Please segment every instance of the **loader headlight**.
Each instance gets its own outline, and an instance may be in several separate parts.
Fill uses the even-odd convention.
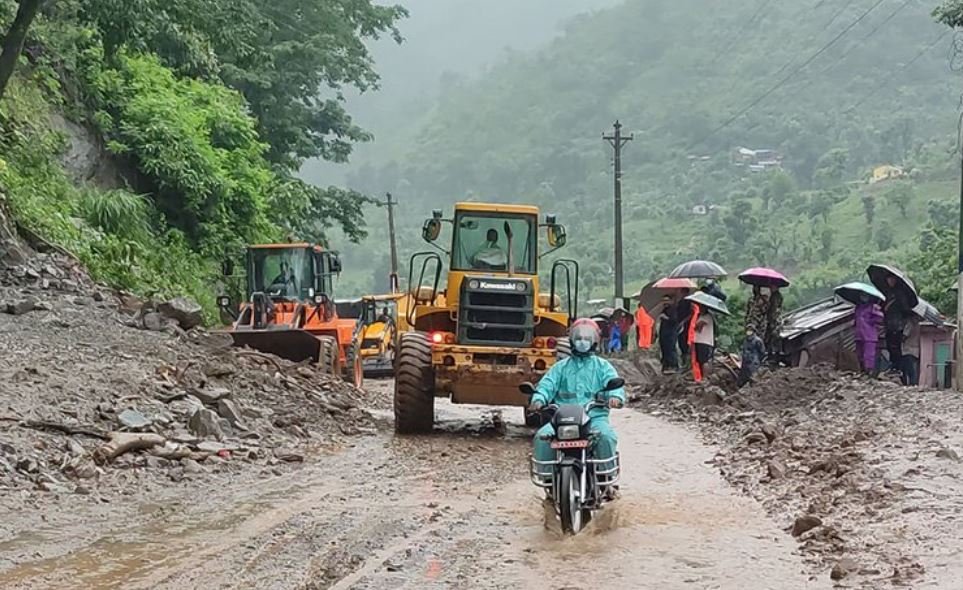
[[[229,296],[219,296],[217,299],[217,305],[221,308],[226,308],[231,305],[231,301]]]
[[[556,435],[559,440],[574,440],[580,438],[580,427],[577,425],[564,425],[557,428]]]
[[[477,290],[479,287],[479,281],[475,280],[471,280],[470,282],[469,280],[469,288],[473,290]]]

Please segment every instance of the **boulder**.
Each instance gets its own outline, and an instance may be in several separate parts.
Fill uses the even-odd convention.
[[[141,319],[143,327],[148,330],[153,331],[163,331],[167,329],[168,325],[174,323],[173,321],[157,312],[147,312]]]
[[[188,422],[188,427],[192,433],[202,438],[215,438],[219,440],[223,438],[223,432],[219,423],[218,416],[215,412],[205,408],[201,408],[196,410],[191,416]]]
[[[796,519],[793,525],[791,533],[793,537],[797,537],[808,531],[821,525],[823,525],[821,519],[813,515],[806,515]]]
[[[219,415],[228,421],[230,425],[236,427],[240,425],[243,427],[241,413],[236,404],[232,401],[228,399],[219,399],[217,403],[217,407]]]
[[[117,417],[117,418],[121,425],[130,430],[140,430],[148,427],[151,425],[152,421],[141,413],[135,410],[128,409],[121,412]]]
[[[34,310],[37,304],[37,299],[29,297],[28,298],[14,302],[7,303],[5,311],[7,314],[14,315],[22,315],[30,312]]]
[[[202,324],[203,320],[202,307],[196,302],[191,299],[184,297],[177,297],[170,300],[158,304],[157,309],[164,317],[175,320],[182,329],[189,330]]]
[[[220,400],[231,396],[231,390],[224,388],[213,387],[211,388],[195,388],[190,391],[190,393],[204,404],[213,406],[217,405]]]

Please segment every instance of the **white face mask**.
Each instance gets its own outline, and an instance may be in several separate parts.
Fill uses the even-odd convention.
[[[591,340],[584,339],[574,340],[573,345],[576,351],[580,353],[588,353],[591,349],[593,344]]]

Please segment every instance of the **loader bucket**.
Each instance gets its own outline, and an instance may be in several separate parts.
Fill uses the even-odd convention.
[[[317,337],[306,331],[294,329],[286,329],[282,330],[240,330],[230,332],[235,346],[242,347],[246,346],[264,353],[268,353],[295,362],[310,360],[317,362],[320,358],[321,342]]]

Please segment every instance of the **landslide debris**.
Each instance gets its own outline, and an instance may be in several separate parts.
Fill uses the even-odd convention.
[[[302,461],[311,450],[344,444],[351,436],[373,431],[373,419],[361,408],[362,392],[303,363],[297,364],[252,351],[233,348],[228,337],[196,328],[200,307],[183,297],[158,304],[104,288],[90,280],[81,265],[64,253],[38,254],[0,271],[0,316],[0,497],[36,502],[39,495],[98,494],[107,501],[112,493],[133,493],[146,481],[173,481],[226,474],[252,464],[277,471],[285,465]]]
[[[963,506],[963,474],[956,449],[963,448],[963,400],[954,392],[902,387],[892,382],[837,372],[823,365],[800,369],[782,369],[760,374],[755,383],[739,391],[730,372],[718,368],[707,382],[698,385],[683,376],[658,376],[633,388],[630,398],[632,405],[654,414],[696,425],[708,440],[720,449],[712,462],[730,483],[757,499],[795,538],[815,571],[852,589],[933,584],[937,587],[953,587],[957,568],[951,553],[940,548],[960,546],[963,534],[954,523]]]

